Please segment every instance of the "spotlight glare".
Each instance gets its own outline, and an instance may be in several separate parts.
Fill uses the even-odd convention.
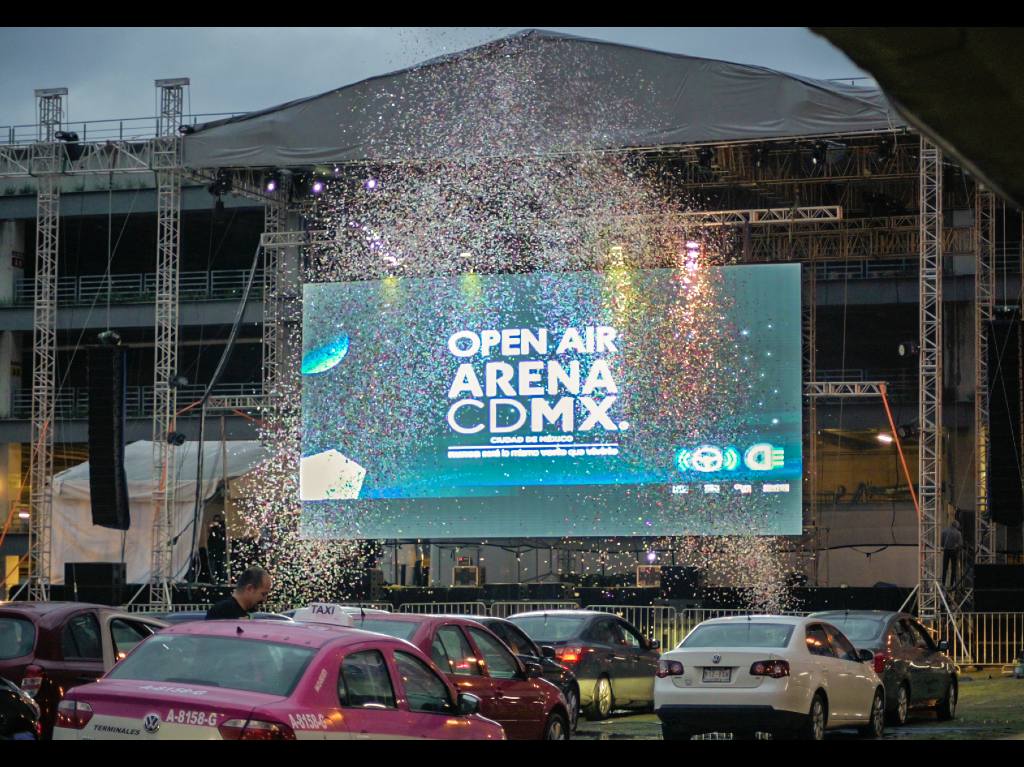
[[[373,178],[368,178],[364,183],[364,188],[369,191],[375,190],[378,186],[379,183],[377,179]]]
[[[319,195],[323,191],[325,186],[323,180],[317,179],[312,183],[310,191],[314,195]]]
[[[877,440],[884,444],[889,444],[893,442],[893,437],[887,433],[881,432],[877,434]]]

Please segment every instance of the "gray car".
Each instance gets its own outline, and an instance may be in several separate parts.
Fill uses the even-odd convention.
[[[858,649],[868,649],[874,653],[875,670],[882,679],[886,693],[886,712],[890,724],[903,725],[911,708],[933,708],[941,721],[954,718],[958,696],[958,681],[956,664],[946,653],[946,641],[935,642],[927,630],[911,614],[880,611],[850,611],[820,612],[812,614],[833,624],[843,632]]]

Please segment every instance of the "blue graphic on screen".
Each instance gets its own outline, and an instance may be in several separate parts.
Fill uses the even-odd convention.
[[[301,498],[303,535],[332,538],[473,538],[759,534],[792,535],[801,533],[801,382],[799,265],[727,266],[696,275],[673,269],[444,277],[305,285],[304,289]]]

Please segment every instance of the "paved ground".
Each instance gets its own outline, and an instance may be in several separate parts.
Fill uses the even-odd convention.
[[[1005,738],[1024,739],[1024,680],[1001,678],[995,673],[982,672],[962,675],[960,702],[957,718],[950,722],[938,722],[932,712],[913,712],[907,725],[899,728],[886,727],[885,738],[895,740],[939,739],[948,740],[998,739]],[[620,711],[607,720],[599,722],[580,721],[576,737],[580,739],[609,740],[648,740],[661,738],[660,725],[655,714],[631,714]],[[854,730],[830,732],[825,738],[832,740],[854,739],[858,737]]]

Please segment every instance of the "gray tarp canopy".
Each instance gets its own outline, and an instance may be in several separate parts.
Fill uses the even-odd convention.
[[[811,79],[763,68],[655,51],[538,30],[531,30],[322,94],[241,116],[200,125],[183,140],[186,167],[301,167],[337,162],[445,159],[460,156],[536,154],[842,134],[901,129],[908,126],[879,90]]]

